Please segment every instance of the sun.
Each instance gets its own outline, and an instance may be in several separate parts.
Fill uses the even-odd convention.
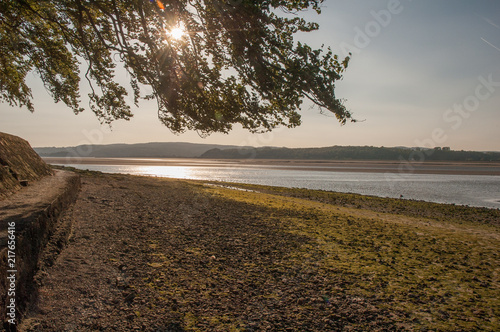
[[[178,40],[182,38],[185,34],[185,30],[184,30],[180,28],[175,28],[170,31],[170,34],[173,38]]]
[[[186,36],[186,32],[185,28],[183,24],[179,24],[178,26],[174,28],[167,31],[167,35],[176,40],[179,40]]]

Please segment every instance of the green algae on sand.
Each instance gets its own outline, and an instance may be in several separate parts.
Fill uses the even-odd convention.
[[[260,216],[264,221],[280,225],[283,231],[305,237],[310,240],[287,255],[287,259],[279,263],[290,268],[304,264],[316,264],[318,274],[335,281],[338,286],[337,293],[322,294],[325,299],[335,298],[340,292],[356,298],[369,299],[371,305],[385,309],[400,328],[448,331],[486,330],[493,331],[500,329],[500,290],[499,286],[500,258],[500,235],[499,231],[500,211],[496,210],[392,199],[309,190],[281,188],[252,185],[231,184],[232,189],[210,186],[203,189],[211,194],[229,200],[244,202],[258,206],[266,206],[272,212]],[[245,189],[237,191],[233,186]]]

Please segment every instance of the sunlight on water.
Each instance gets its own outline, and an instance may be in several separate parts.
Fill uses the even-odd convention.
[[[422,200],[443,203],[449,203],[496,208],[500,208],[500,176],[468,175],[410,174],[355,172],[337,172],[305,170],[274,169],[254,167],[224,167],[188,166],[150,166],[128,165],[73,165],[68,166],[99,171],[107,173],[117,173],[185,179],[246,183],[276,186],[314,189],[398,198]]]
[[[163,177],[185,179],[194,179],[193,172],[193,167],[175,166],[171,166],[167,167],[163,166],[136,166],[133,173],[139,175],[145,175]]]

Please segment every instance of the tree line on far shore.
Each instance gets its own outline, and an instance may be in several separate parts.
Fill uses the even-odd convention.
[[[243,159],[247,158],[264,159],[285,159],[318,160],[376,160],[441,161],[500,161],[500,152],[496,152],[460,151],[452,150],[448,147],[437,147],[432,149],[422,148],[390,147],[356,146],[330,146],[332,147],[310,148],[281,148],[271,147],[228,149],[221,149],[215,148],[206,152],[201,156],[202,158]]]

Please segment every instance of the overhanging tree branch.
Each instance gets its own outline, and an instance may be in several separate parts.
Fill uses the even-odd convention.
[[[19,0],[4,0],[0,5],[0,39],[5,40],[15,34],[19,42],[0,46],[0,74],[15,77],[10,82],[0,79],[0,100],[32,109],[30,89],[25,82],[26,73],[35,68],[55,100],[65,102],[76,114],[84,109],[80,107],[78,56],[87,61],[87,69],[84,75],[91,89],[89,100],[90,109],[104,122],[130,118],[132,113],[126,101],[127,90],[115,81],[116,54],[129,74],[136,106],[140,98],[157,100],[159,120],[173,131],[196,130],[204,134],[215,132],[228,132],[236,122],[252,132],[266,131],[282,125],[293,127],[300,124],[300,108],[304,98],[333,113],[342,124],[351,119],[351,115],[334,95],[334,82],[341,79],[350,59],[338,60],[330,51],[314,50],[293,40],[296,32],[317,30],[317,24],[307,22],[296,14],[308,7],[320,12],[322,0],[266,0],[260,1],[240,0],[235,7],[223,0],[163,1],[160,7],[154,1],[140,0],[107,1],[93,0]],[[180,39],[171,39],[166,30],[180,24],[189,29]],[[141,96],[140,84],[151,86],[151,95]],[[279,10],[283,10],[283,17],[276,14]],[[290,19],[286,13],[294,13]]]

